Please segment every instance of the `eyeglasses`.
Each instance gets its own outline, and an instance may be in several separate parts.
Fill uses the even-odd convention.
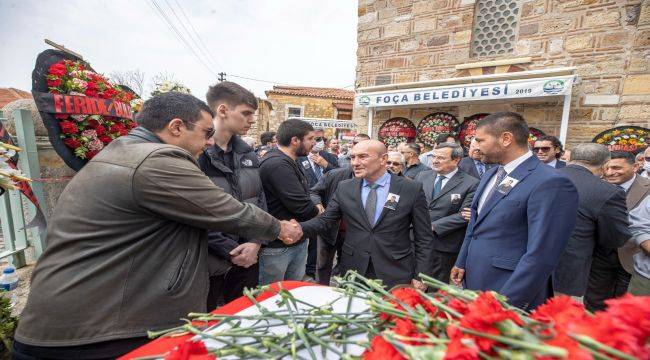
[[[402,162],[398,162],[386,161],[387,165],[392,166],[399,166],[403,165]]]
[[[211,138],[215,134],[216,130],[214,127],[211,127],[207,128],[192,122],[185,122],[187,123],[197,127],[203,130],[205,134],[205,139],[207,140]]]
[[[551,147],[534,147],[533,150],[533,152],[549,152],[551,149]]]
[[[324,140],[324,138],[322,137],[315,137],[314,140],[318,142]]]

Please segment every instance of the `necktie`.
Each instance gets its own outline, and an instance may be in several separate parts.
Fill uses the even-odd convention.
[[[493,186],[485,199],[483,206],[485,206],[495,194],[496,190],[507,174],[503,166],[499,166],[499,168],[495,176],[496,176],[496,180]]]
[[[442,183],[445,178],[444,176],[440,175],[438,175],[436,181],[434,185],[434,191],[433,196],[435,197],[439,194],[440,194],[442,187]]]
[[[314,169],[314,173],[317,179],[319,180],[321,179],[323,175],[322,168],[318,165],[314,164],[313,171]]]
[[[477,168],[479,176],[481,179],[485,172],[485,165],[481,162],[477,162]]]
[[[377,184],[369,184],[370,190],[367,197],[366,202],[365,210],[366,216],[371,226],[373,226],[375,222],[375,214],[377,199],[377,194],[376,189],[380,186]]]

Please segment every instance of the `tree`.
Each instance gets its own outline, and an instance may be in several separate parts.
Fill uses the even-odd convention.
[[[115,83],[119,85],[123,85],[127,86],[141,97],[144,95],[145,86],[146,82],[146,77],[144,72],[138,69],[121,72],[112,72],[109,76],[111,80]]]

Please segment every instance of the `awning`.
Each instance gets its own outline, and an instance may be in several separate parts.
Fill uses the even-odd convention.
[[[295,117],[291,117],[288,119],[296,119],[304,121],[310,124],[317,129],[331,128],[336,129],[355,129],[357,125],[350,120],[343,120],[329,119],[317,118]]]
[[[554,97],[563,97],[564,100],[560,134],[560,140],[565,143],[568,126],[568,121],[572,90],[572,86],[576,79],[575,68],[550,69],[486,75],[434,80],[416,83],[385,85],[358,89],[355,99],[357,105],[369,108],[368,132],[372,133],[372,118],[375,108],[380,109],[429,106],[434,105],[460,105],[465,102],[482,101],[496,101],[500,102],[518,100],[522,102],[546,101]]]

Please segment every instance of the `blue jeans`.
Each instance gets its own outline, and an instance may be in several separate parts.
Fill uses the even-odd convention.
[[[308,240],[306,239],[297,245],[290,247],[273,248],[267,247],[261,249],[259,253],[259,281],[260,285],[264,285],[285,280],[294,280],[301,281],[305,274],[305,269],[307,258]]]

